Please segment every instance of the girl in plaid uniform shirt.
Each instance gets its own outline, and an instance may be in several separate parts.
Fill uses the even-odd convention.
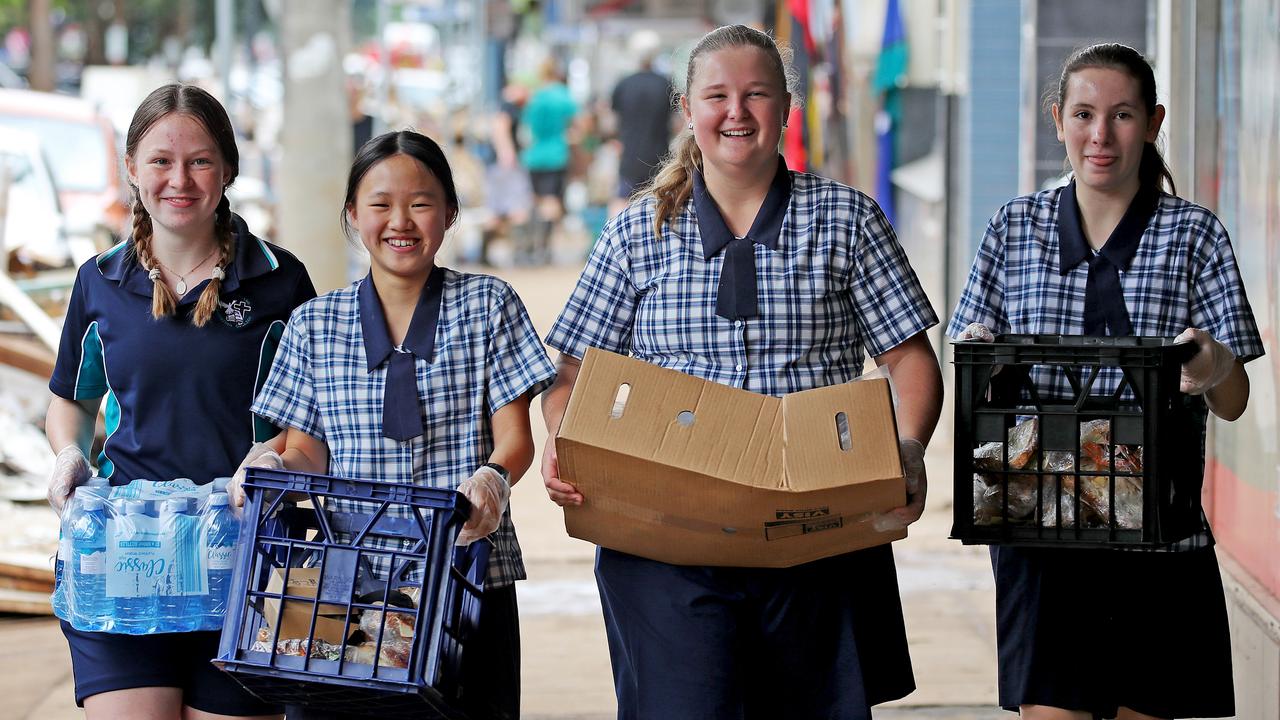
[[[1225,229],[1211,212],[1175,196],[1172,179],[1155,144],[1166,109],[1157,104],[1153,72],[1139,52],[1119,44],[1100,44],[1077,51],[1065,64],[1050,111],[1075,176],[1068,186],[1013,200],[992,218],[948,332],[957,339],[990,341],[995,333],[1178,336],[1199,346],[1198,354],[1183,367],[1182,392],[1202,396],[1210,412],[1234,421],[1244,410],[1250,389],[1243,363],[1264,353]],[[996,583],[1000,705],[1034,720],[1088,720],[1094,717],[1134,719],[1231,716],[1234,712],[1230,644],[1223,590],[1207,524],[1200,535],[1162,552],[1030,548],[996,545],[991,548]],[[1053,396],[1057,379],[1048,374],[1037,377],[1042,395]]]
[[[547,343],[560,351],[558,382],[544,398],[543,409],[551,437],[555,437],[586,347],[601,347],[714,381],[776,395],[844,382],[860,375],[865,351],[892,371],[901,400],[898,417],[904,463],[908,470],[909,504],[880,519],[900,527],[919,518],[924,502],[923,449],[938,417],[941,393],[938,363],[922,331],[937,321],[887,221],[872,200],[845,185],[787,169],[776,151],[791,102],[783,59],[769,35],[734,25],[708,33],[692,51],[682,108],[689,130],[651,188],[608,225]],[[869,718],[871,705],[904,696],[914,688],[891,549],[885,545],[784,569],[676,566],[604,548],[598,550],[596,572],[606,623],[620,719]],[[554,442],[544,448],[543,478],[551,498],[561,505],[583,503],[582,493],[559,478]]]
[[[450,166],[436,142],[409,130],[375,137],[360,150],[350,172],[343,214],[344,228],[355,230],[370,256],[371,274],[349,287],[329,293],[299,308],[287,326],[271,373],[252,409],[286,430],[284,453],[263,449],[251,463],[365,479],[459,489],[472,504],[472,513],[459,542],[493,542],[478,634],[468,644],[463,663],[464,711],[477,719],[519,716],[519,641],[514,581],[526,577],[507,507],[509,485],[531,465],[534,451],[528,416],[530,399],[549,385],[555,373],[520,300],[506,283],[489,276],[460,273],[435,265],[435,256],[459,210]],[[317,709],[289,708],[290,718],[329,718]]]

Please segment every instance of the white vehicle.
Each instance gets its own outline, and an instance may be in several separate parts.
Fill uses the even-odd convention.
[[[64,230],[64,217],[60,206],[58,192],[38,138],[31,133],[0,127],[0,212],[3,218],[3,233],[0,243],[6,265],[16,262],[20,266],[57,268],[80,263],[95,253],[91,240],[80,243],[69,242]]]

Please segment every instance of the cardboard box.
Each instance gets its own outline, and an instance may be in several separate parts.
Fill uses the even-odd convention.
[[[889,383],[882,379],[858,381],[774,398],[711,382],[592,348],[586,353],[556,441],[561,477],[584,493],[584,505],[564,508],[568,534],[607,547],[669,563],[753,567],[785,567],[901,539],[907,531],[875,532],[870,515],[905,504],[906,494]],[[849,427],[842,439],[841,421]]]
[[[280,609],[281,599],[264,597],[264,616],[269,628],[274,630],[278,619],[281,623],[278,639],[308,638],[312,611],[315,603],[302,600],[284,600],[283,618]],[[321,573],[320,568],[290,568],[288,590],[284,593],[284,569],[273,569],[266,592],[301,597],[315,598]],[[333,643],[341,643],[348,633],[348,624],[345,618],[346,606],[321,602],[317,614],[314,638]]]

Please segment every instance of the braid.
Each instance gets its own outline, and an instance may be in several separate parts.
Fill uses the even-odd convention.
[[[654,179],[649,191],[657,200],[654,223],[656,234],[661,237],[663,224],[675,219],[692,194],[694,173],[701,168],[702,155],[690,131],[679,138],[676,149],[667,159]]]
[[[214,234],[219,247],[218,267],[225,270],[234,256],[235,241],[228,199],[224,193],[215,212]],[[203,327],[218,309],[220,288],[222,280],[215,274],[202,292],[193,313],[192,322],[196,327]]]
[[[134,191],[132,237],[136,255],[142,268],[149,272],[158,266],[151,253],[150,243],[152,238],[152,222],[149,214],[143,206],[136,187]],[[178,299],[158,275],[153,281],[152,317],[157,320],[172,315],[177,306]]]

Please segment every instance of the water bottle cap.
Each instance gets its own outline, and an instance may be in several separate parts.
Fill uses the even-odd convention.
[[[231,481],[231,477],[215,477],[212,482],[212,492],[216,493],[221,492],[226,492],[227,487]]]
[[[174,478],[174,482],[180,482],[184,481],[189,482],[194,482],[191,478],[181,477],[176,477],[178,478]]]
[[[108,478],[97,476],[95,476],[86,481],[85,486],[92,487],[110,487],[110,482]]]
[[[173,514],[186,513],[189,506],[186,498],[171,498],[164,501],[162,507],[162,512],[168,514]]]
[[[102,497],[94,495],[88,495],[83,500],[83,506],[85,511],[90,512],[98,511],[102,509],[104,505],[104,500]]]
[[[125,503],[125,510],[127,515],[134,515],[145,514],[146,510],[146,501],[140,500],[130,500]]]
[[[229,505],[229,495],[225,492],[215,492],[210,495],[209,501],[210,507],[224,507]]]

